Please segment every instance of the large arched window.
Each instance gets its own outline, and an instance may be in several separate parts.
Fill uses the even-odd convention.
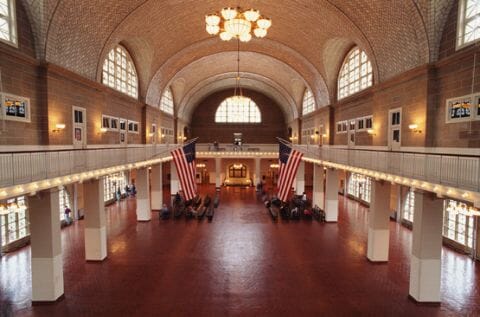
[[[302,111],[303,115],[305,115],[314,111],[315,109],[315,103],[314,96],[311,90],[307,88],[305,91],[303,98],[302,107]]]
[[[215,122],[220,123],[261,123],[261,114],[258,107],[254,101],[247,97],[239,96],[234,96],[228,98],[223,101],[217,109],[215,116]]]
[[[365,52],[356,47],[354,47],[348,54],[345,59],[339,74],[338,83],[338,99],[341,99],[353,94],[366,88],[372,86],[373,80],[371,63]]]
[[[172,93],[170,89],[171,88],[167,88],[164,92],[161,99],[160,104],[160,110],[173,115],[174,111],[174,105]]]
[[[459,0],[459,12],[457,32],[457,49],[480,40],[480,0]]]
[[[114,89],[124,93],[132,97],[137,98],[138,96],[138,80],[136,71],[132,60],[126,49],[119,45],[111,50],[105,60],[104,59],[103,70],[102,83]]]
[[[8,43],[9,44],[17,45],[17,30],[15,16],[15,4],[14,0],[0,0],[0,40]]]

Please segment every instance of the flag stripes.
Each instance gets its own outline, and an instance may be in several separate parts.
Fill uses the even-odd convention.
[[[185,199],[189,200],[195,197],[197,191],[197,187],[195,179],[196,174],[195,155],[195,144],[193,144],[193,153],[191,143],[190,145],[184,146],[172,151],[171,153],[176,167],[180,182],[181,187],[184,193]]]
[[[304,154],[295,150],[284,144],[280,143],[279,156],[279,169],[278,192],[278,198],[283,201],[287,201],[289,193],[296,175],[299,165]]]

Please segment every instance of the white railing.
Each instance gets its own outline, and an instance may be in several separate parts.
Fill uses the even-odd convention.
[[[159,158],[169,155],[170,151],[168,151],[176,145],[168,145],[161,144],[157,145],[142,145],[125,147],[73,150],[46,151],[34,152],[22,152],[0,153],[0,188],[12,186],[79,173],[149,160],[153,158]]]
[[[304,146],[295,146],[300,150],[308,157],[339,164],[405,177],[416,179],[423,181],[478,192],[480,192],[480,156],[474,156],[443,154],[433,154],[406,152],[364,150],[329,148],[325,147],[319,148]]]
[[[480,156],[475,156],[405,152],[346,149],[300,145],[294,146],[304,152],[306,157],[343,165],[420,180],[432,183],[473,191],[480,192]],[[169,156],[170,150],[179,145],[171,145],[159,144],[157,145],[138,145],[121,148],[102,148],[75,150],[71,149],[50,151],[0,153],[0,188],[8,187],[79,173],[122,165],[136,163]],[[218,144],[218,151],[245,153],[269,153],[278,152],[278,144],[245,144],[240,147],[229,144]],[[197,152],[216,152],[214,144],[197,144]]]

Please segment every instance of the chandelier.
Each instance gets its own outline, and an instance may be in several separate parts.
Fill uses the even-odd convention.
[[[205,16],[207,34],[215,35],[219,34],[220,40],[227,41],[236,38],[243,42],[249,42],[252,38],[252,31],[256,38],[262,38],[267,35],[267,31],[270,27],[272,23],[270,19],[261,16],[259,11],[255,9],[249,9],[244,11],[240,8],[234,8],[228,7],[221,10],[220,14],[215,13]]]

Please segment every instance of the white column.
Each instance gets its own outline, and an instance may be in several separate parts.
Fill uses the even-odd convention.
[[[149,172],[148,168],[141,168],[137,170],[136,184],[137,194],[136,193],[137,201],[137,206],[136,211],[137,217],[137,221],[151,221],[150,193],[149,182]]]
[[[104,183],[102,178],[84,182],[84,192],[86,197],[89,197],[85,201],[85,257],[87,261],[103,261],[107,256],[107,243],[106,220],[104,201]]]
[[[338,186],[339,181],[338,174],[338,170],[328,168],[326,172],[326,193],[325,197],[326,201],[325,208],[326,218],[326,222],[338,222]]]
[[[296,177],[296,194],[298,195],[302,195],[305,191],[305,162],[302,160],[299,165]]]
[[[313,179],[313,205],[317,205],[323,210],[325,210],[325,196],[324,175],[324,170],[322,165],[320,165],[314,164]]]
[[[261,173],[260,169],[261,165],[260,162],[260,158],[255,158],[254,161],[255,167],[255,171],[254,184],[252,185],[257,186],[261,180]]]
[[[367,255],[368,260],[375,262],[384,262],[388,261],[389,249],[389,232],[390,200],[390,194],[391,184],[388,182],[372,180],[371,201],[370,210],[368,214],[368,232]]]
[[[172,161],[170,161],[170,176],[171,174],[170,181],[170,186],[171,190],[170,190],[172,197],[178,192],[179,192],[180,188],[179,180],[176,167],[174,162]]]
[[[62,250],[61,245],[59,209],[59,190],[56,188],[39,192],[37,195],[28,198],[31,240],[31,263],[32,285],[32,302],[50,302],[55,301],[64,295],[63,269]]]
[[[216,190],[219,191],[221,187],[221,158],[217,158],[219,157],[215,158],[215,177],[216,183],[215,181],[216,186]]]
[[[428,193],[419,191],[415,191],[415,202],[413,230],[412,249],[410,272],[409,296],[418,302],[440,302],[441,261],[442,237],[443,207],[443,200],[438,198],[432,193]]]
[[[163,200],[163,193],[162,170],[162,163],[158,163],[160,164],[153,165],[151,171],[151,206],[152,210],[159,210],[162,208]]]

